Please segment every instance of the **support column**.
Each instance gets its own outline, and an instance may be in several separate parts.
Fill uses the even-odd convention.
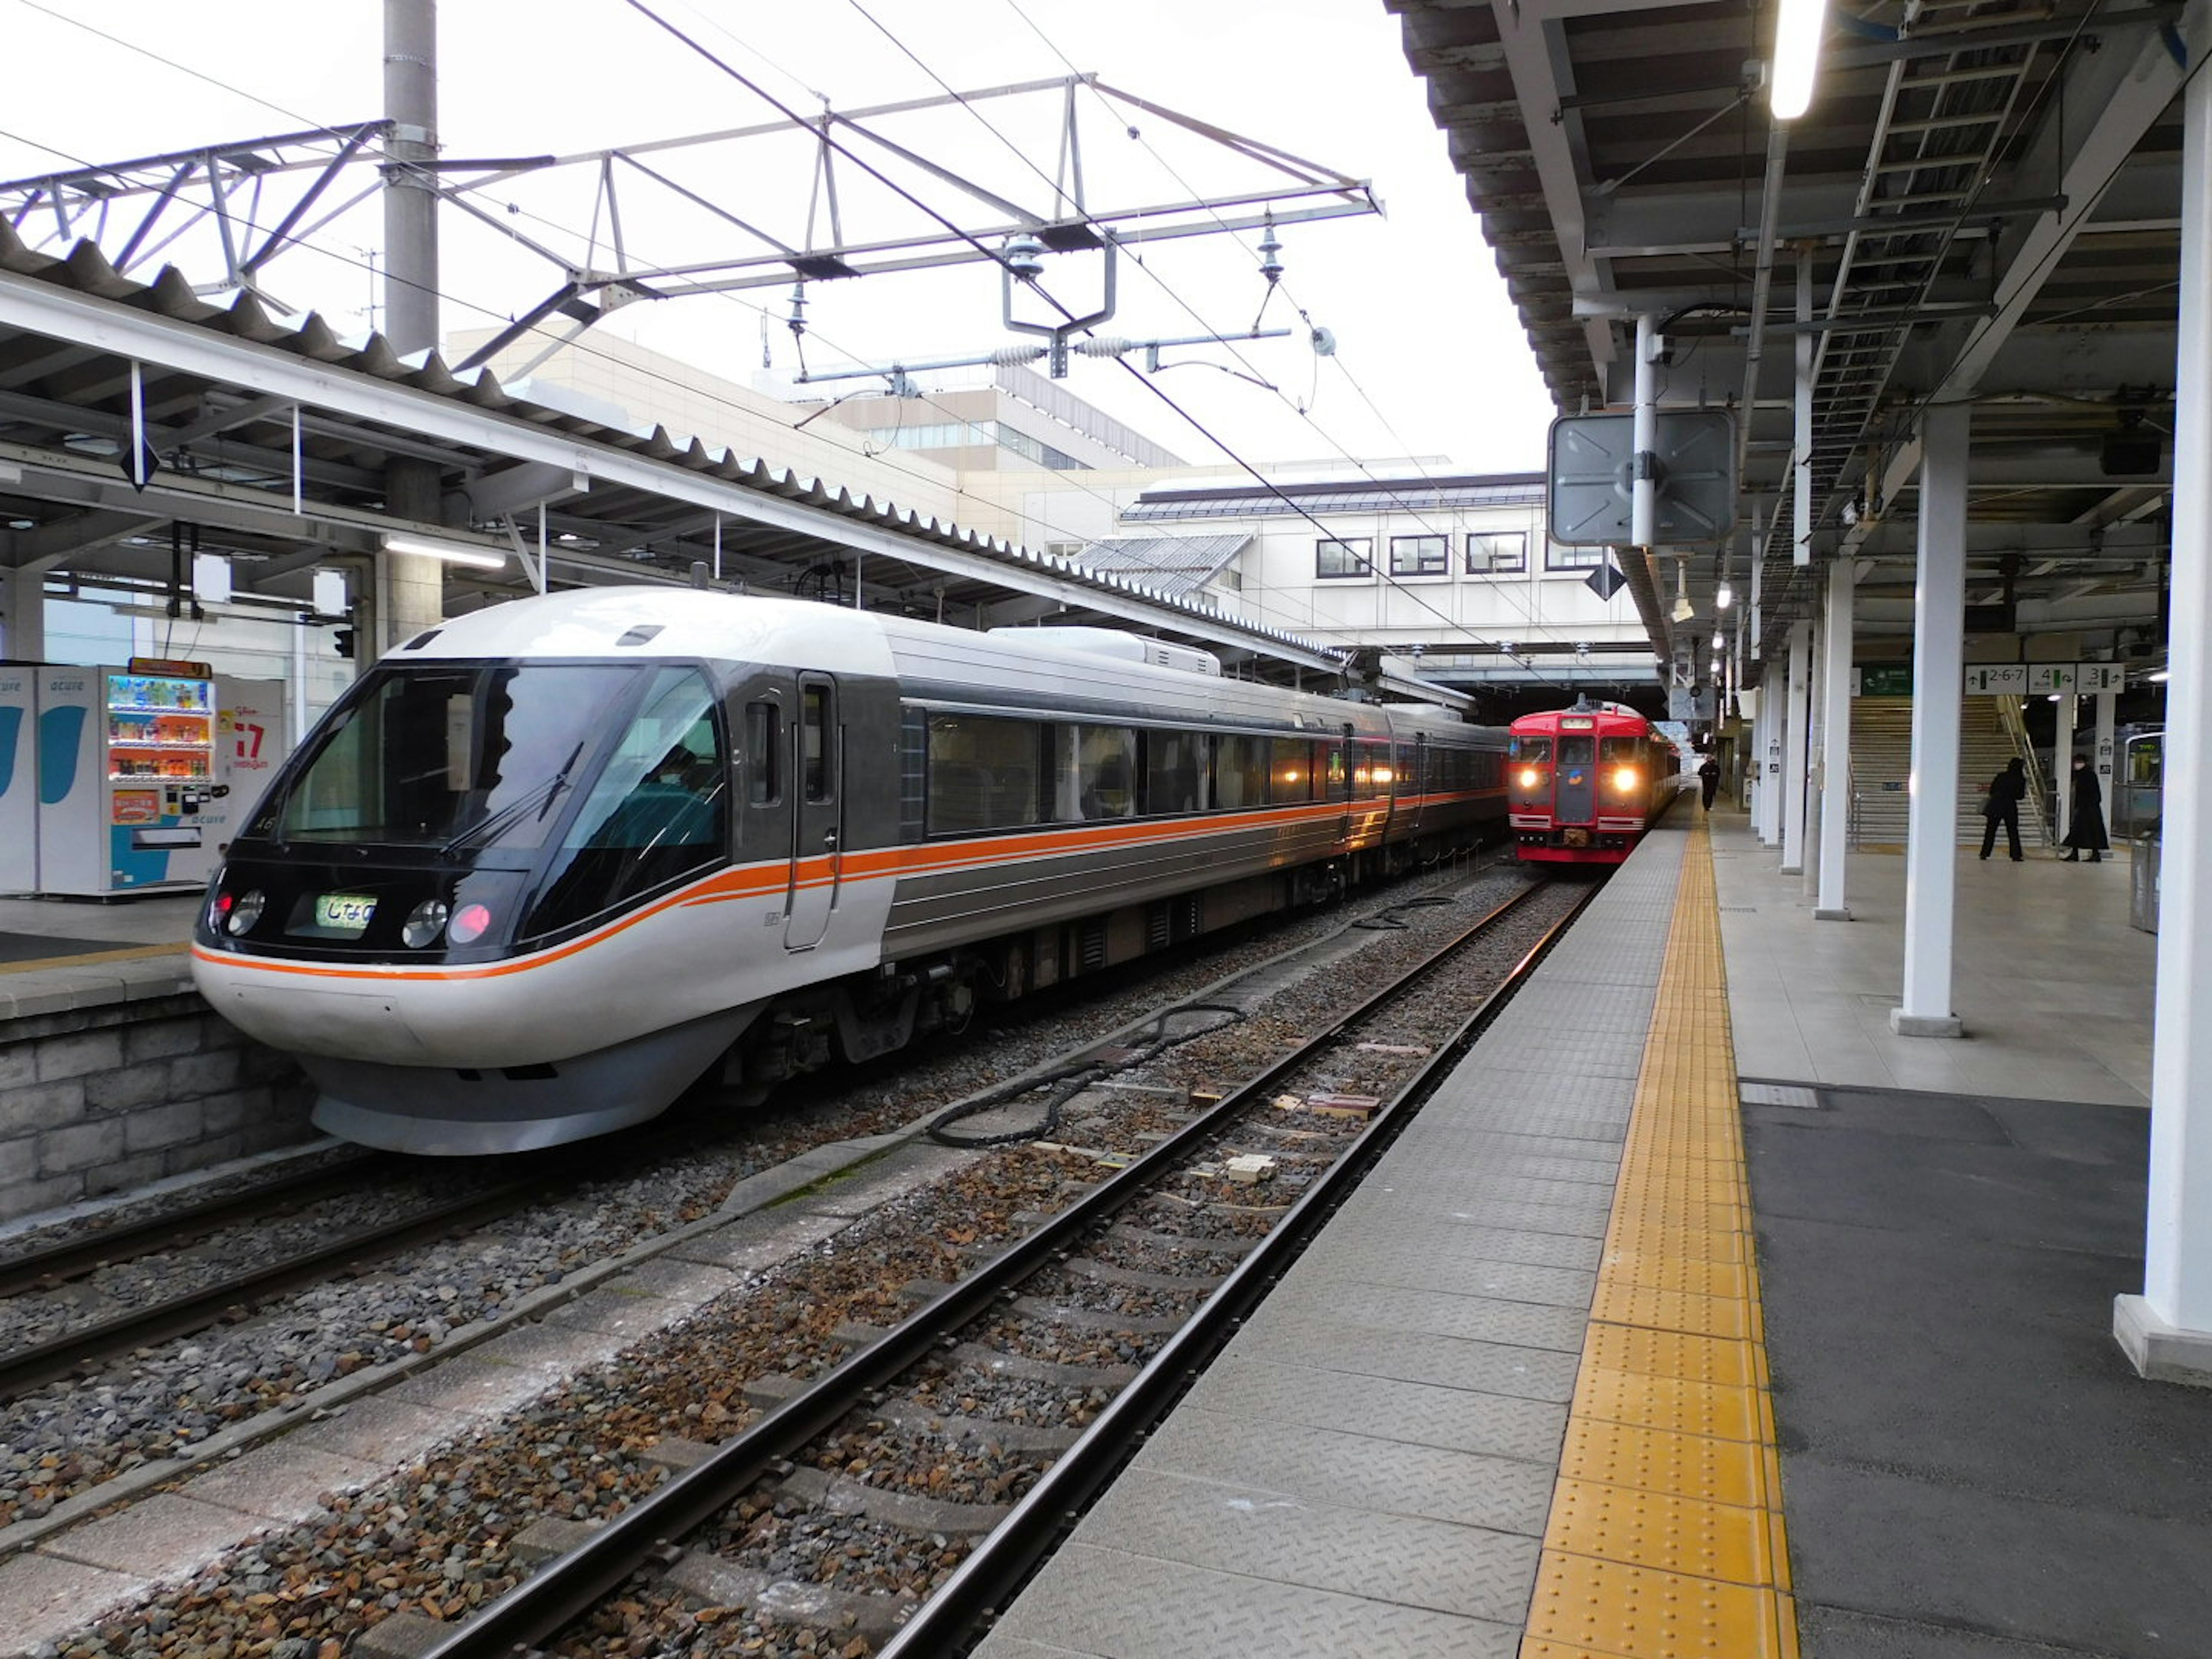
[[[2070,690],[2061,693],[2055,714],[2055,733],[2051,773],[2055,802],[2053,824],[2055,839],[2063,842],[2071,825],[2071,760],[2076,711],[2076,696]]]
[[[0,568],[0,658],[33,662],[45,659],[44,595],[45,561],[23,568]]]
[[[1852,612],[1856,561],[1847,554],[1838,554],[1831,562],[1826,586],[1821,694],[1823,704],[1823,776],[1818,896],[1814,914],[1817,920],[1850,920],[1845,898],[1845,868],[1850,799],[1850,677],[1854,634]]]
[[[437,198],[434,176],[404,168],[387,170],[384,194],[386,258],[384,334],[394,350],[403,355],[436,348],[439,343]],[[387,155],[395,161],[432,161],[437,158],[435,0],[385,0],[383,75],[385,115],[394,125],[384,145]]]
[[[1890,1026],[1898,1035],[1956,1037],[1964,1033],[1952,1006],[1954,896],[1963,663],[1964,583],[1970,405],[1960,404],[1929,407],[1923,417],[1917,574],[1903,986],[1902,1005],[1890,1011]]]
[[[1812,636],[1810,623],[1792,623],[1789,639],[1787,700],[1781,787],[1782,872],[1803,872],[1807,769],[1808,749],[1808,697]]]
[[[2203,842],[2209,824],[2203,734],[2212,728],[2212,676],[2206,642],[2212,638],[2212,76],[2192,75],[2185,98],[2166,708],[2168,732],[2184,738],[2166,745],[2163,785],[2164,849],[2159,921],[2144,1288],[2115,1301],[2115,1334],[2140,1372],[2156,1378],[2212,1384],[2212,887]]]
[[[2116,736],[2116,693],[2100,693],[2095,698],[2095,735],[2092,766],[2098,778],[2107,831],[2112,831],[2116,807],[2115,785],[2117,775]]]
[[[366,648],[358,659],[364,665],[398,645],[442,623],[445,564],[433,558],[380,552],[374,556],[376,625],[373,634],[362,629]],[[387,463],[385,474],[386,508],[396,520],[418,524],[437,525],[441,516],[441,478],[436,464],[412,458],[398,458]]]

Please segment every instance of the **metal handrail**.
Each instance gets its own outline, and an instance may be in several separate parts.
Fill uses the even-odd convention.
[[[2025,761],[2028,785],[2027,800],[2035,821],[2035,829],[2045,848],[2055,845],[2046,801],[2050,799],[2048,781],[2044,775],[2038,755],[2027,732],[2022,698],[2014,694],[1997,694],[1993,698],[2001,722],[2018,756]]]

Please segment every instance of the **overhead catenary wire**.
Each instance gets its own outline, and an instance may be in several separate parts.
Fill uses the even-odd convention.
[[[1418,506],[1399,495],[1312,416],[1310,408],[1299,408],[1267,381],[1231,340],[1211,323],[1147,263],[1138,262],[1148,278],[1203,329],[1221,341],[1231,355],[1249,372],[1245,377],[1274,393],[1317,431],[1337,453],[1360,471],[1371,483],[1389,492],[1395,507],[1409,514],[1424,531],[1443,540],[1449,561],[1451,537],[1427,520]],[[908,45],[870,12],[861,0],[848,0],[848,4],[957,103],[991,135],[1065,200],[1058,182],[1049,178],[1030,155],[1007,138],[989,119],[964,100]],[[1550,679],[1527,659],[1504,648],[1500,642],[1439,609],[1418,589],[1408,586],[1371,558],[1368,562],[1370,573],[1443,623],[1446,628],[1522,665],[1542,683],[1564,691],[1571,688]],[[1231,450],[1164,391],[1130,364],[1121,361],[1123,370],[1137,376],[1148,390],[1209,440],[1242,469],[1263,485],[1326,539],[1334,542],[1343,539],[1297,504],[1296,501]],[[1091,88],[1093,96],[1103,100],[1103,94],[1076,70],[1072,61],[1012,0],[1007,3],[1072,73]],[[1376,415],[1402,449],[1405,442],[1344,364],[1340,366],[1363,400]],[[1196,193],[1148,141],[1139,141],[1188,195]],[[1543,627],[1522,596],[1508,589],[1501,589],[1533,627]],[[1297,309],[1310,328],[1311,317],[1302,306]],[[1212,216],[1225,232],[1230,229],[1215,213]],[[1285,289],[1286,302],[1297,304]],[[1423,468],[1424,480],[1433,481]]]

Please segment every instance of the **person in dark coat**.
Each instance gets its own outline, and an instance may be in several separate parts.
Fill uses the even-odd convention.
[[[1709,753],[1697,771],[1701,781],[1703,806],[1705,811],[1710,811],[1716,798],[1720,781],[1720,769],[1716,757]]]
[[[2101,862],[2102,851],[2110,846],[2102,815],[2101,787],[2087,756],[2075,755],[2073,763],[2069,831],[2063,842],[2068,848],[2062,861],[2079,861],[2081,852],[2087,851],[2089,863]]]
[[[2017,757],[1990,781],[1982,810],[1986,823],[1979,857],[1985,860],[1990,857],[2000,823],[2008,833],[2009,854],[2013,861],[2023,861],[2019,825],[2019,808],[2026,792],[2025,762]]]

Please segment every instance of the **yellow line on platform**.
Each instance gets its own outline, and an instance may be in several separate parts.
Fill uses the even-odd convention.
[[[94,965],[109,962],[165,956],[185,957],[186,948],[182,943],[125,947],[64,957],[37,958],[0,964],[0,975]]]
[[[1796,1659],[1799,1649],[1788,1560],[1710,837],[1701,820],[1691,832],[1637,1091],[1521,1659]]]

